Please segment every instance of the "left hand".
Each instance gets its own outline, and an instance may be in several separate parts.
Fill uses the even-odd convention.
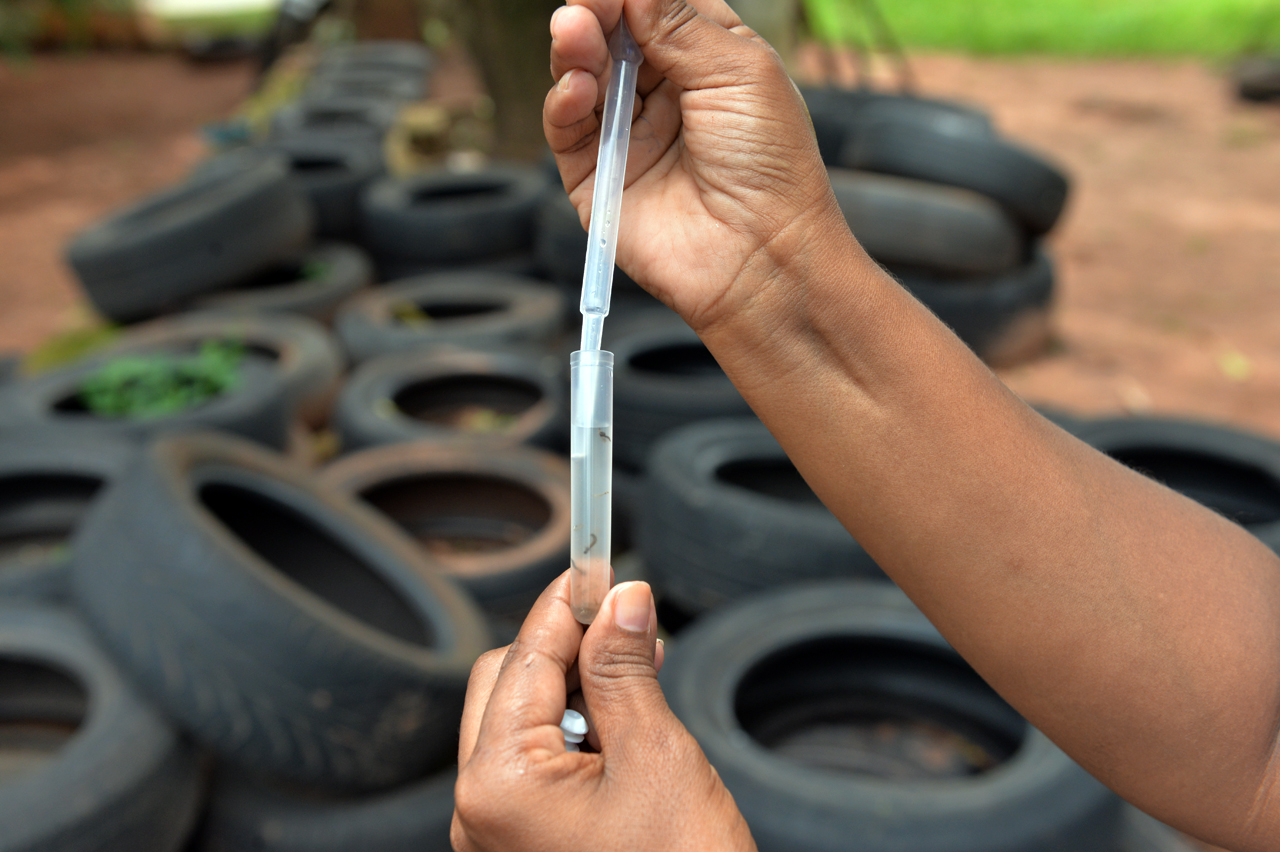
[[[567,573],[549,587],[532,609],[513,645],[483,655],[472,670],[460,734],[459,772],[451,840],[457,852],[562,852],[573,849],[627,852],[644,849],[754,852],[754,842],[732,798],[692,737],[669,709],[656,679],[663,657],[652,596],[646,583],[624,583],[611,590],[593,624],[585,631],[570,613]],[[566,752],[559,726],[567,701],[590,719],[594,751]]]

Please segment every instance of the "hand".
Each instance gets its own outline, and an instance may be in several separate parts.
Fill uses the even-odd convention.
[[[746,305],[776,280],[776,270],[825,239],[852,240],[833,196],[802,99],[775,52],[721,0],[625,0],[627,22],[646,59],[640,71],[623,206],[618,265],[699,331]],[[606,34],[612,32],[624,10],[624,0],[571,0],[552,17],[552,73],[558,81],[545,100],[544,129],[571,198],[584,222],[589,220],[602,107],[610,68]]]
[[[459,773],[451,841],[458,852],[558,852],[573,849],[627,852],[643,849],[684,850],[755,850],[750,834],[731,797],[691,736],[669,710],[656,679],[663,655],[651,593],[645,583],[625,583],[611,590],[586,634],[569,611],[567,573],[549,587],[532,609],[513,645],[483,655],[472,670],[460,734]],[[572,704],[590,720],[593,751],[566,752],[559,724],[572,692]]]

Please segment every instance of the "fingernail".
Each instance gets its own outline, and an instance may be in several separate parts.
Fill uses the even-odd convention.
[[[616,626],[625,631],[636,633],[646,633],[649,627],[652,602],[650,590],[647,584],[642,582],[631,582],[620,587],[615,594],[614,607],[614,619]]]
[[[572,69],[565,73],[559,81],[557,86],[560,91],[565,92],[569,91],[571,78],[575,69]]]
[[[567,7],[561,6],[554,11],[550,20],[550,33],[554,39],[556,36],[556,20]]]

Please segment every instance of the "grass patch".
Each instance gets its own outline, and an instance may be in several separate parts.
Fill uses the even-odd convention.
[[[85,409],[99,416],[114,418],[151,419],[169,416],[198,406],[233,389],[237,383],[244,349],[238,342],[210,341],[203,344],[197,354],[190,356],[154,355],[122,356],[109,361],[82,382],[79,397]]]
[[[1035,53],[1080,56],[1191,56],[1217,58],[1267,50],[1280,50],[1280,0],[1017,0],[883,0],[881,7],[895,33],[908,47],[985,54]],[[831,43],[861,43],[866,31],[859,0],[803,0],[816,36]]]

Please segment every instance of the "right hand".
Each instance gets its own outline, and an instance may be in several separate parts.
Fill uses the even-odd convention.
[[[853,243],[830,188],[805,106],[776,53],[721,0],[624,0],[570,0],[552,17],[552,72],[558,81],[545,100],[544,128],[568,192],[584,223],[589,220],[602,107],[611,64],[606,40],[623,13],[645,57],[637,88],[637,117],[632,126],[617,264],[699,331],[755,301],[777,278],[776,271],[833,239]]]

